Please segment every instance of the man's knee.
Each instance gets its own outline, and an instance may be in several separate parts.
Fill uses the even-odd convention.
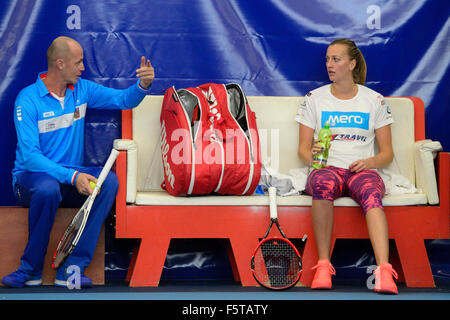
[[[112,205],[116,197],[118,191],[119,185],[117,176],[114,172],[110,172],[104,181],[100,189],[100,191],[97,197],[96,203],[98,203],[100,210],[100,212],[104,213],[103,218],[107,217],[110,211]]]
[[[107,177],[103,183],[102,188],[106,189],[113,194],[114,194],[114,197],[117,194],[119,186],[119,184],[117,176],[114,172],[109,172]]]
[[[62,200],[60,185],[58,181],[53,177],[47,174],[37,174],[33,175],[33,180],[34,180],[28,190],[31,194],[31,201],[41,201],[58,203]]]

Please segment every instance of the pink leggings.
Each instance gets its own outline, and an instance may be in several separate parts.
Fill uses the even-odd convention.
[[[363,208],[364,213],[373,208],[379,208],[383,209],[382,200],[385,193],[385,186],[383,181],[379,174],[374,170],[366,170],[358,173],[354,173],[347,169],[330,166],[322,169],[315,170],[309,175],[306,186],[306,193],[313,196],[313,200],[328,200],[333,201],[339,197],[346,195],[350,196],[354,200]]]

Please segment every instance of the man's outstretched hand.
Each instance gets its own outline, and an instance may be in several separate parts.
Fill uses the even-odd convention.
[[[141,58],[140,68],[136,70],[136,74],[137,76],[140,80],[142,86],[146,88],[149,88],[155,76],[154,69],[151,64],[149,59],[146,59],[143,55]]]

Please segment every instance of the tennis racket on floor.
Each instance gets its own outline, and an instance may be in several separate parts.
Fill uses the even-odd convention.
[[[256,281],[261,285],[269,289],[280,290],[289,288],[295,285],[298,281],[300,277],[302,269],[302,264],[300,255],[296,247],[289,241],[279,225],[277,218],[276,188],[270,186],[269,191],[270,215],[271,221],[267,231],[264,236],[255,249],[251,261],[251,270]],[[273,224],[276,225],[282,237],[268,237]]]
[[[103,182],[106,178],[119,153],[120,152],[113,148],[99,176],[95,187],[91,195],[86,200],[69,225],[58,245],[52,260],[52,268],[55,269],[59,268],[70,255],[76,246],[82,234],[94,202]]]

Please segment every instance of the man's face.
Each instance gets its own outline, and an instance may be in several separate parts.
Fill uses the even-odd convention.
[[[70,50],[65,59],[63,59],[63,64],[62,73],[64,81],[68,84],[76,84],[82,73],[85,70],[83,62],[83,49],[79,44],[74,42],[69,44]]]

